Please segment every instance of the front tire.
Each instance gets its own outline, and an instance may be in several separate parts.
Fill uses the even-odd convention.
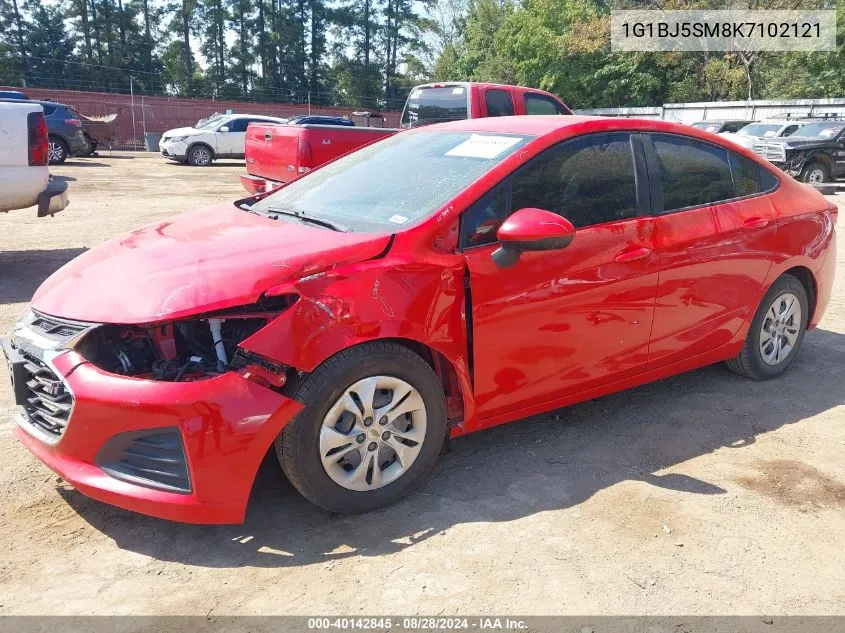
[[[65,163],[69,155],[69,149],[64,140],[56,136],[49,136],[48,141],[48,162],[52,165]]]
[[[207,166],[211,164],[213,160],[213,152],[208,146],[201,144],[197,144],[190,148],[187,154],[187,162],[193,166]]]
[[[801,181],[810,184],[822,184],[830,181],[830,176],[826,167],[822,164],[816,162],[806,166],[803,170],[801,176]]]
[[[428,478],[440,452],[446,433],[445,401],[441,384],[431,367],[419,356],[401,345],[387,342],[374,342],[344,350],[324,363],[299,385],[293,397],[306,406],[284,429],[274,444],[285,475],[302,495],[325,510],[341,513],[360,513],[387,505],[405,496]]]
[[[763,298],[753,319],[742,351],[734,358],[726,361],[728,368],[735,373],[757,380],[764,380],[776,377],[783,373],[793,361],[803,342],[809,316],[809,305],[807,293],[802,283],[792,275],[786,274],[778,278]]]

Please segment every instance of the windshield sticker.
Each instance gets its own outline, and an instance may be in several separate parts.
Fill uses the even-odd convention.
[[[833,136],[837,131],[838,130],[832,128],[829,128],[822,130],[819,134],[820,137],[827,138]]]
[[[772,137],[775,136],[775,131],[766,131],[763,136],[766,138]]]
[[[406,223],[409,219],[408,217],[396,214],[387,219],[388,221],[395,224],[402,224]]]
[[[507,150],[521,141],[520,137],[493,136],[473,134],[470,138],[464,141],[446,153],[447,156],[451,156],[490,159],[497,157]]]

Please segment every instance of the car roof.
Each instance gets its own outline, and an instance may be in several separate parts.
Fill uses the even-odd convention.
[[[10,102],[12,101],[20,103],[22,101],[39,104],[43,107],[45,106],[54,107],[71,108],[71,106],[53,101],[49,100],[27,99],[4,98],[0,98],[0,101],[6,102]]]
[[[690,135],[695,135],[690,126],[676,122],[662,120],[576,115],[523,115],[519,116],[492,117],[454,121],[411,128],[415,131],[435,130],[493,132],[541,136],[565,128],[585,124],[597,131],[604,129],[623,131],[627,129],[636,130],[662,131]]]

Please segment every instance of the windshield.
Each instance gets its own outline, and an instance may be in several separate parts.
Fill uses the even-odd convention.
[[[763,137],[767,138],[775,136],[782,126],[783,125],[777,123],[773,124],[757,123],[746,125],[736,133],[743,136]]]
[[[224,124],[228,117],[221,115],[215,115],[205,120],[200,120],[194,128],[201,130],[206,130],[211,129]]]
[[[252,205],[251,210],[259,212],[274,211],[292,213],[328,221],[362,232],[392,232],[411,225],[430,215],[482,175],[532,139],[528,136],[483,133],[440,131],[401,132],[350,154],[290,183],[276,193]]]
[[[697,122],[692,124],[692,126],[706,131],[716,133],[721,127],[721,122],[703,121],[701,122]]]
[[[468,94],[465,86],[449,86],[447,87],[425,87],[415,88],[409,95],[402,117],[402,127],[414,127],[429,123],[457,120],[463,120],[468,118]]]
[[[845,126],[845,122],[836,121],[834,122],[824,122],[812,123],[801,128],[792,136],[831,138],[835,137]]]

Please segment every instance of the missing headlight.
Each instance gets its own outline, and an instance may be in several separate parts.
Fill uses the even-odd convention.
[[[240,343],[263,327],[286,307],[295,302],[295,298],[275,298],[270,311],[263,305],[240,307],[208,315],[151,326],[103,325],[94,329],[77,345],[77,351],[87,360],[106,372],[140,378],[167,381],[190,381],[210,378],[239,367],[241,359],[237,354]],[[281,379],[276,385],[285,384]]]

